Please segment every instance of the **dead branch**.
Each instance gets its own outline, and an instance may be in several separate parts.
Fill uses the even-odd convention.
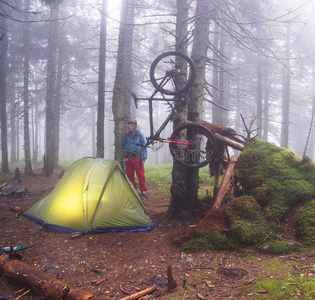
[[[119,300],[133,300],[138,299],[157,290],[157,287],[155,286],[151,286],[153,287],[150,287],[146,289],[139,292],[133,294],[129,296],[125,297]]]
[[[213,210],[220,208],[222,202],[224,198],[224,196],[230,185],[231,181],[231,176],[232,178],[234,168],[238,158],[234,156],[232,156],[228,166],[224,174],[220,188],[214,202],[212,209]]]

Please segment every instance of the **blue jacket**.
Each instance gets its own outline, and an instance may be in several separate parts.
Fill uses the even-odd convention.
[[[134,136],[132,135],[130,131],[124,134],[123,141],[123,153],[124,151],[123,157],[126,158],[128,157],[132,159],[139,159],[142,148],[139,146],[135,144],[144,144],[146,143],[146,139],[145,139],[143,134],[140,131],[136,130],[136,132]],[[145,147],[144,146],[142,155],[142,159],[144,162],[147,158],[147,148]]]

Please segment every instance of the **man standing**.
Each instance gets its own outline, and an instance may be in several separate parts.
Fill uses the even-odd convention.
[[[145,185],[145,177],[144,164],[147,158],[147,147],[142,147],[139,145],[144,145],[146,142],[144,136],[137,128],[137,121],[134,119],[130,119],[128,123],[129,131],[124,134],[123,141],[123,154],[124,152],[123,160],[126,164],[126,172],[128,177],[136,189],[137,187],[134,175],[135,171],[138,178],[141,192],[141,195],[147,197],[147,189]]]

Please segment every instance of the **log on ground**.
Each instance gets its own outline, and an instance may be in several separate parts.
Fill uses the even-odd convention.
[[[0,258],[0,271],[4,272],[8,276],[13,280],[21,285],[26,288],[36,293],[41,295],[48,296],[52,299],[61,300],[59,299],[70,300],[87,300],[92,298],[94,295],[88,292],[69,285],[42,272],[32,267],[21,261],[17,260],[10,260],[7,255],[2,255]]]

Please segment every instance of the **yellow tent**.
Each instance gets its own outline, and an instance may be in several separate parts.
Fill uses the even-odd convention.
[[[155,225],[145,213],[143,205],[136,191],[123,171],[119,163],[115,161],[106,161],[102,159],[94,158],[84,158],[74,162],[70,167],[51,193],[43,199],[38,202],[25,212],[25,216],[42,224],[51,230],[67,232],[86,232],[95,231],[99,232],[114,231],[143,231],[152,229]]]

